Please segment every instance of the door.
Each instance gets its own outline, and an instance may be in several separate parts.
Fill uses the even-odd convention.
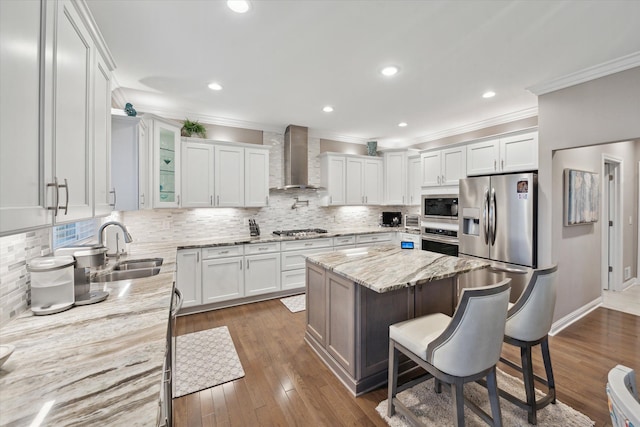
[[[382,204],[383,192],[383,163],[381,159],[366,159],[364,162],[364,172],[362,184],[364,200],[364,204],[371,205],[378,205]]]
[[[421,191],[422,179],[421,161],[420,157],[412,157],[408,159],[408,204],[414,206],[419,206],[421,198]]]
[[[389,205],[404,205],[406,202],[405,196],[406,192],[405,188],[407,184],[406,152],[391,152],[384,155],[384,204]]]
[[[214,147],[208,144],[193,142],[184,142],[182,148],[182,186],[181,190],[182,198],[182,207],[213,207],[214,180]]]
[[[529,171],[538,169],[538,132],[529,133],[506,137],[500,139],[500,170],[503,172]]]
[[[245,296],[257,295],[276,291],[280,290],[280,253],[255,255],[245,257],[246,268],[245,269]]]
[[[460,229],[459,232],[459,252],[466,254],[484,258],[489,258],[490,253],[489,249],[488,210],[488,200],[490,188],[490,177],[478,177],[474,178],[461,179],[459,187],[459,207],[458,212]]]
[[[465,163],[466,151],[466,147],[457,147],[449,149],[442,150],[441,157],[441,174],[442,176],[440,181],[441,185],[459,185],[459,179],[466,177]]]
[[[422,172],[422,186],[439,186],[441,179],[441,152],[440,150],[421,154]]]
[[[364,174],[364,163],[362,159],[346,157],[346,204],[351,205],[360,205],[364,204],[363,180]]]
[[[176,260],[176,285],[183,295],[183,307],[199,306],[202,302],[202,275],[200,260],[200,249],[189,249],[187,250],[178,250]]]
[[[244,267],[243,256],[237,257],[210,259],[202,261],[202,303],[205,304],[239,298],[244,296]]]
[[[490,257],[497,261],[526,266],[535,267],[536,260],[535,245],[537,209],[536,197],[537,189],[537,175],[529,172],[524,174],[502,175],[491,177],[491,183],[489,213],[490,244],[491,246]]]
[[[245,148],[245,168],[246,174],[245,179],[244,202],[244,206],[249,207],[258,207],[267,206],[269,194],[268,189],[269,185],[269,150]]]
[[[95,216],[104,216],[109,214],[113,209],[117,200],[117,194],[115,188],[111,186],[111,75],[109,70],[100,55],[96,54],[94,69],[93,133],[94,171],[94,191],[95,199],[94,212]]]
[[[56,222],[75,221],[93,217],[93,186],[91,172],[93,161],[92,138],[90,124],[92,108],[91,83],[92,56],[91,39],[75,9],[70,1],[63,1],[58,4],[56,43],[54,63],[54,74],[55,78],[54,97],[55,112],[54,119],[54,176],[58,178],[58,183],[65,186],[60,189],[59,205],[64,206],[55,218]]]
[[[215,146],[215,205],[221,207],[238,207],[244,205],[244,168],[245,164],[244,157],[244,148],[240,147],[220,146]]]
[[[170,125],[159,120],[153,118],[153,134],[155,158],[154,162],[156,178],[154,194],[154,207],[159,208],[175,208],[180,207],[180,191],[181,187],[180,164],[180,157],[181,153],[179,136],[180,130],[177,126]]]
[[[500,153],[500,145],[499,140],[487,140],[467,145],[466,168],[468,176],[477,175],[481,175],[497,173],[498,169],[498,160]]]

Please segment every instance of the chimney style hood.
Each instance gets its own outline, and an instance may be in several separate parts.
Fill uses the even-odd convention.
[[[285,131],[284,138],[284,175],[285,185],[277,188],[286,190],[293,189],[319,189],[320,187],[308,184],[308,128],[294,125],[288,125]]]

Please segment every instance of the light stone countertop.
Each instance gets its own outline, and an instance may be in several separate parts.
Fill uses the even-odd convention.
[[[395,245],[382,245],[366,248],[345,249],[329,253],[325,253],[307,256],[307,261],[311,262],[376,292],[382,293],[451,277],[455,275],[489,267],[488,263],[482,261],[465,259],[420,250],[402,249]]]
[[[221,239],[210,238],[150,243],[133,243],[129,245],[129,255],[119,260],[163,257],[163,265],[158,275],[146,278],[92,285],[92,289],[108,290],[110,294],[107,300],[96,304],[76,307],[61,313],[44,316],[35,316],[28,310],[0,329],[0,344],[14,344],[15,351],[0,369],[0,425],[29,425],[46,402],[54,402],[42,425],[93,425],[156,426],[164,356],[177,249],[294,240],[301,237],[282,237],[264,233],[261,237],[254,238],[244,235]],[[311,237],[320,238],[346,235],[405,231],[404,228],[363,227],[346,230],[332,230],[328,233]],[[98,274],[109,272],[117,261],[111,260]]]

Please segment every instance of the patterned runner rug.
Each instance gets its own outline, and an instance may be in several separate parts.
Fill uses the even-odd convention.
[[[306,301],[305,294],[304,294],[294,296],[280,299],[281,302],[292,312],[298,312],[306,310]]]
[[[442,394],[435,394],[434,389],[434,380],[430,379],[398,394],[398,398],[427,426],[439,427],[445,425],[454,425],[452,404],[450,391],[443,387]],[[548,405],[537,413],[537,427],[551,426],[576,427],[594,426],[594,422],[589,417],[556,400],[557,403]],[[526,412],[505,399],[500,397],[500,403],[503,425],[511,427],[529,426]],[[474,402],[486,412],[491,415],[488,398],[487,390],[476,383],[469,383],[464,386],[464,396]],[[524,398],[524,387],[521,380],[497,369],[497,379],[498,387],[520,398]],[[411,425],[404,416],[397,413],[391,418],[387,418],[387,400],[383,400],[376,408],[381,417],[392,427],[403,427]],[[487,425],[465,405],[465,425],[472,427]],[[542,397],[542,393],[536,389],[537,398]]]
[[[227,326],[220,327],[179,336],[177,338],[175,368],[175,383],[174,398],[180,397],[189,394],[243,377],[245,374],[227,327]]]

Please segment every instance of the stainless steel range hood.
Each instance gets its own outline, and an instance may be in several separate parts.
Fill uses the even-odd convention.
[[[285,131],[284,138],[284,166],[285,170],[284,175],[285,185],[277,188],[286,190],[293,189],[319,189],[320,187],[308,184],[308,128],[294,125],[288,125]]]

